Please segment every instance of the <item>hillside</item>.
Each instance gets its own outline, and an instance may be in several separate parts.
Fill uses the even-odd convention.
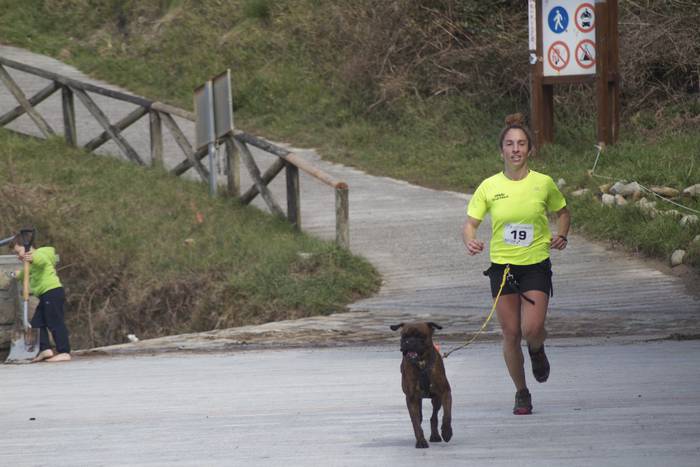
[[[242,128],[296,144],[317,147],[324,158],[426,186],[459,191],[471,191],[481,179],[499,169],[495,140],[506,113],[527,110],[527,21],[525,1],[427,0],[361,0],[354,2],[323,0],[92,0],[1,1],[0,34],[3,41],[61,58],[92,74],[149,96],[190,108],[192,89],[224,68],[232,68],[236,122]],[[622,127],[620,143],[603,153],[596,172],[614,181],[625,180],[680,189],[700,182],[700,81],[700,44],[697,40],[700,6],[698,1],[628,2],[620,1],[620,42],[622,85]],[[575,84],[556,88],[556,143],[541,150],[534,167],[567,182],[567,193],[586,186],[593,195],[572,201],[575,227],[592,237],[666,261],[677,247],[687,250],[686,263],[700,269],[699,226],[681,227],[673,216],[652,217],[633,206],[612,210],[599,205],[599,187],[610,180],[587,177],[595,158],[593,88]],[[699,199],[675,199],[689,213],[700,211]],[[673,205],[660,202],[660,210],[677,209]]]

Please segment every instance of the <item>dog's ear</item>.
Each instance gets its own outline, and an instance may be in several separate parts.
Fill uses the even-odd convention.
[[[398,330],[399,328],[403,327],[404,323],[398,323],[400,324],[390,325],[390,329],[394,331]]]
[[[427,322],[427,325],[434,329],[443,329],[442,326],[438,325],[437,323],[431,322]]]

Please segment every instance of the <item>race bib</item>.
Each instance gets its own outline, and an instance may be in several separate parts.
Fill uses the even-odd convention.
[[[504,243],[512,245],[526,247],[532,243],[534,236],[534,226],[531,224],[506,224],[504,228]]]

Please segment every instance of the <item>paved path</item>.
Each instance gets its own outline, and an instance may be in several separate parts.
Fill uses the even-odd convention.
[[[464,194],[431,190],[388,178],[370,176],[358,170],[323,161],[312,150],[298,150],[301,154],[337,178],[347,181],[350,187],[351,250],[369,259],[383,275],[384,282],[378,295],[349,306],[355,313],[271,325],[253,330],[247,328],[209,333],[204,337],[189,336],[174,345],[171,337],[167,342],[168,348],[204,345],[210,347],[216,340],[221,347],[273,332],[275,342],[295,344],[300,332],[348,342],[386,335],[386,325],[396,320],[429,318],[446,325],[455,336],[477,329],[490,306],[487,282],[480,272],[487,267],[488,255],[471,258],[466,255],[461,240],[461,228],[468,196]],[[675,333],[700,335],[700,300],[690,292],[681,280],[660,270],[652,264],[619,252],[610,251],[573,233],[567,251],[553,253],[555,272],[555,296],[551,302],[549,325],[552,336],[611,335],[667,336]],[[334,238],[334,198],[331,189],[302,174],[302,222],[304,230],[327,239]],[[0,46],[0,55],[78,79],[89,80],[83,74],[61,62],[16,48]],[[128,139],[145,159],[149,153],[147,120],[125,131]],[[77,100],[78,141],[85,142],[101,131]],[[63,128],[60,98],[58,94],[37,107],[58,132]],[[127,114],[134,106],[98,96],[93,96],[113,121]],[[46,81],[23,73],[10,71],[29,96],[46,85]],[[165,161],[168,168],[176,165],[183,157],[172,140],[166,137]],[[26,115],[9,125],[14,130],[35,134],[39,132]],[[15,106],[14,98],[0,85],[0,113]],[[271,184],[280,201],[284,200],[283,178]],[[262,168],[269,164],[273,157],[259,152],[255,154]],[[178,120],[187,134],[193,135],[191,123]],[[116,146],[107,144],[104,150],[118,155]],[[486,237],[489,227],[485,222],[482,235]]]
[[[395,346],[224,353],[79,358],[65,365],[0,366],[0,418],[4,427],[0,442],[0,465],[7,466],[230,466],[585,466],[697,466],[700,455],[700,341],[666,342],[627,345],[571,346],[565,342],[549,347],[553,370],[547,384],[532,386],[534,414],[526,417],[511,416],[513,393],[497,344],[479,344],[445,361],[454,397],[454,438],[448,443],[432,443],[429,449],[417,451],[400,387],[399,354]]]

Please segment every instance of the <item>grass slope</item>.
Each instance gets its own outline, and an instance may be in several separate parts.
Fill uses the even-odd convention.
[[[67,289],[69,303],[68,324],[78,347],[124,342],[130,332],[142,338],[324,314],[342,309],[345,304],[378,290],[379,276],[367,262],[326,242],[295,232],[286,222],[273,218],[252,207],[244,207],[230,199],[210,199],[205,185],[177,179],[164,173],[71,149],[58,138],[45,142],[14,136],[3,130],[0,134],[0,190],[3,201],[0,210],[5,236],[20,225],[32,224],[38,227],[40,245],[56,245],[61,258],[59,273]]]

